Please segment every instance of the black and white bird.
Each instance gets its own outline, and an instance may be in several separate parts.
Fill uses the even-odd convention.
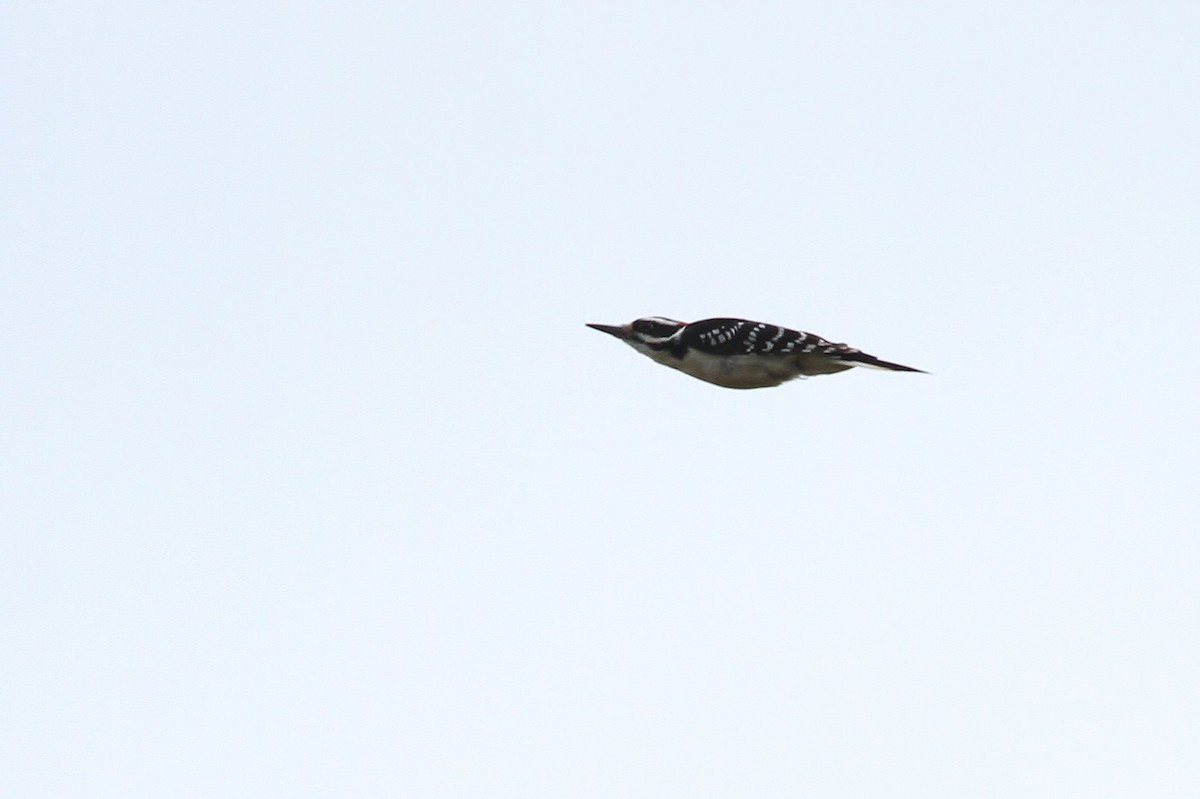
[[[661,317],[645,317],[620,326],[588,323],[588,327],[613,335],[658,363],[674,368],[694,377],[726,388],[749,389],[775,386],[798,377],[836,373],[860,366],[903,372],[923,372],[918,369],[885,361],[844,344],[831,342],[816,335],[769,324],[734,318],[714,318],[688,323]]]

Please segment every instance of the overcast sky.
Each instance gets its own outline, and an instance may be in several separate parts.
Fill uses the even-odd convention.
[[[0,32],[3,229],[0,233],[0,636],[0,795],[15,797],[512,797],[914,797],[1195,797],[1200,791],[1200,380],[1196,366],[1200,278],[1200,6],[1193,2],[839,3],[17,2]],[[583,324],[644,317],[740,316],[814,332],[932,374],[856,370],[758,391],[723,390],[661,367]]]

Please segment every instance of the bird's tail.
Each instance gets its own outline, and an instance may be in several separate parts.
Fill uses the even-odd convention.
[[[854,363],[856,365],[891,371],[922,373],[928,373],[923,370],[892,362],[885,361],[868,354],[859,352],[852,355],[844,356],[844,360]]]

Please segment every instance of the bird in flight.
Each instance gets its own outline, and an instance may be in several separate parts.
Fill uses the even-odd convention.
[[[686,323],[662,317],[644,317],[624,325],[586,324],[592,328],[616,337],[656,362],[718,386],[741,389],[770,387],[798,377],[836,373],[858,366],[905,372],[924,372],[919,369],[882,360],[845,344],[831,342],[817,335],[769,324],[734,318],[715,318]]]

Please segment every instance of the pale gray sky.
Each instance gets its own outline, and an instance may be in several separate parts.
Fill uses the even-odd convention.
[[[0,456],[0,795],[16,797],[847,797],[1195,797],[1200,790],[1200,572],[1196,342],[1200,339],[1200,6],[1192,2],[1010,3],[10,3],[3,39]],[[929,376],[859,370],[749,393],[723,390],[660,367],[584,325],[654,314],[686,319],[734,315],[805,329],[932,372]]]

